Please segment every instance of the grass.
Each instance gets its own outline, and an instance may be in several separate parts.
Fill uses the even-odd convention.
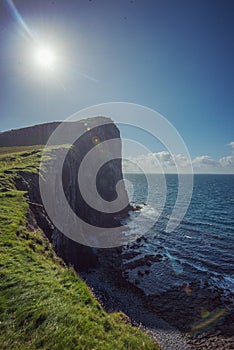
[[[45,146],[40,146],[40,145],[38,146],[23,146],[5,147],[0,147],[0,155],[4,155],[9,154],[11,155],[13,153],[21,153],[25,151],[29,153],[32,151],[40,149],[41,149]]]
[[[55,254],[51,245],[41,230],[31,232],[27,225],[26,215],[29,209],[25,193],[14,188],[14,178],[19,170],[37,172],[42,150],[38,145],[22,149],[16,148],[0,149],[0,286],[0,349],[15,349],[19,350],[32,349],[59,349],[63,350],[76,349],[90,350],[95,349],[160,349],[155,343],[137,328],[131,326],[123,313],[106,313],[92,295],[86,284],[79,277],[72,268],[67,267]]]

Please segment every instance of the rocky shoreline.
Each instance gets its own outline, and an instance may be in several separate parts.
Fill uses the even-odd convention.
[[[153,337],[161,346],[163,350],[188,349],[209,349],[207,350],[220,349],[229,350],[234,349],[234,327],[233,304],[229,298],[223,296],[222,290],[211,290],[208,285],[199,286],[197,282],[174,288],[164,293],[146,296],[143,291],[138,288],[137,283],[130,283],[127,278],[123,265],[122,248],[115,249],[103,249],[97,251],[99,263],[98,267],[82,274],[81,276],[91,288],[96,297],[107,311],[122,311],[128,316],[132,323],[141,327]],[[154,263],[161,259],[159,256],[155,256]],[[147,257],[145,262],[150,261]]]
[[[115,312],[122,311],[128,316],[128,320],[135,326],[146,332],[151,337],[155,340],[155,342],[161,346],[162,350],[188,350],[193,349],[182,336],[180,332],[174,327],[169,324],[156,315],[156,313],[150,311],[144,304],[141,292],[126,281],[114,270],[112,272],[104,266],[100,266],[94,270],[90,270],[89,272],[83,272],[81,276],[90,288],[94,296],[101,304],[107,312]]]

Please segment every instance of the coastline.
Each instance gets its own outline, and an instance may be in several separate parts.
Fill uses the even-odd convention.
[[[211,350],[216,349],[230,350],[234,348],[234,330],[233,303],[227,298],[223,298],[221,290],[212,291],[208,285],[201,289],[195,281],[191,286],[192,293],[186,293],[180,288],[174,288],[165,293],[158,294],[147,296],[135,285],[128,281],[122,269],[122,251],[120,247],[115,249],[99,250],[97,251],[99,262],[98,268],[79,274],[91,289],[94,295],[100,302],[107,311],[123,311],[129,318],[133,325],[141,328],[162,346],[162,350],[205,349]]]
[[[116,312],[121,311],[125,313],[130,323],[135,327],[139,328],[147,334],[158,344],[159,344],[162,350],[193,350],[193,347],[188,344],[179,331],[156,315],[156,313],[150,311],[144,304],[141,293],[140,293],[126,281],[116,274],[103,267],[99,266],[98,268],[89,272],[80,274],[81,278],[83,278],[91,290],[93,295],[107,312]]]

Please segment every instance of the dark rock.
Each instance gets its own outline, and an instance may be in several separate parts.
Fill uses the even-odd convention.
[[[122,274],[122,275],[124,278],[128,278],[129,275],[128,272],[124,271]]]
[[[145,265],[150,266],[153,264],[150,262],[157,262],[162,260],[163,256],[161,254],[151,255],[153,254],[148,254],[143,257],[139,259],[125,263],[124,266],[127,269],[132,269],[136,268],[140,266],[144,266]]]
[[[123,253],[122,258],[130,260],[131,259],[135,257],[141,253],[134,251],[127,251],[129,252],[124,252],[124,255]]]
[[[144,272],[143,272],[139,270],[138,270],[137,274],[140,276],[144,276]]]
[[[163,256],[160,254],[158,254],[154,256],[150,256],[149,259],[150,261],[157,262],[161,260],[162,260]]]
[[[131,210],[134,211],[138,211],[142,209],[142,207],[138,205],[137,204],[134,208],[133,206]]]

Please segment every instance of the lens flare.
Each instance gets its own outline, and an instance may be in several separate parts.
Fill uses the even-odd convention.
[[[31,40],[35,41],[34,35],[33,34],[24,20],[17,9],[13,1],[14,0],[6,0],[7,3],[11,14],[22,29]]]
[[[191,329],[192,332],[198,332],[203,331],[203,330],[208,328],[212,325],[217,324],[228,312],[228,310],[224,308],[220,310],[211,312],[208,314],[207,312],[206,316],[207,316],[205,320],[194,325]],[[204,317],[203,318],[204,320]]]
[[[92,138],[92,141],[94,145],[98,145],[100,142],[100,141],[99,137],[95,136]]]

